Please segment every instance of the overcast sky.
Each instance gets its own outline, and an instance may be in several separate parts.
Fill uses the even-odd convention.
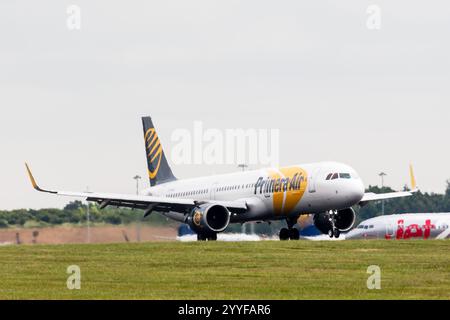
[[[148,1],[36,1],[6,0],[0,2],[0,139],[1,145],[0,188],[0,209],[60,207],[70,200],[33,192],[25,175],[24,161],[30,162],[37,179],[43,186],[76,191],[84,190],[88,186],[93,191],[131,193],[135,191],[134,174],[147,175],[140,117],[151,114],[167,153],[174,143],[171,139],[172,130],[183,128],[192,130],[194,121],[201,120],[205,128],[280,128],[280,161],[282,165],[332,160],[348,163],[358,171],[366,184],[379,184],[379,171],[387,172],[386,184],[400,189],[408,180],[408,164],[413,161],[419,186],[425,191],[444,192],[446,179],[450,178],[450,61],[450,5],[448,1],[308,1],[218,1],[206,0]],[[235,171],[235,166],[180,165],[172,169],[179,178]],[[73,3],[81,8],[81,30],[68,30],[66,9]],[[381,8],[381,30],[367,29],[367,7],[373,3]],[[149,185],[143,178],[142,187]]]

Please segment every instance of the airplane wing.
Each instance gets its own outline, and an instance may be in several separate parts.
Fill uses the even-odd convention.
[[[370,201],[376,201],[395,198],[411,196],[416,192],[419,190],[412,190],[414,191],[410,191],[394,192],[378,194],[370,192],[364,194],[363,198],[361,199],[360,204],[364,204]]]
[[[231,212],[238,213],[245,212],[247,209],[247,202],[242,200],[232,201],[201,200],[161,197],[138,195],[82,192],[60,191],[55,191],[43,189],[39,187],[28,165],[26,163],[26,168],[32,185],[37,191],[49,193],[62,196],[77,197],[84,198],[88,201],[99,203],[101,209],[110,206],[125,207],[145,210],[145,217],[153,211],[167,212],[172,211],[183,213],[189,212],[193,207],[207,203],[223,205],[228,208]]]
[[[369,201],[376,201],[388,199],[389,199],[412,196],[412,195],[420,190],[417,187],[416,181],[414,173],[413,167],[411,164],[409,169],[410,173],[410,176],[412,191],[408,191],[392,192],[388,193],[378,194],[371,192],[365,193],[359,204],[362,206],[366,205]]]

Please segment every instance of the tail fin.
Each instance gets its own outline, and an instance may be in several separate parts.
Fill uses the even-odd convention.
[[[414,173],[413,166],[414,165],[410,164],[410,174],[411,186],[411,190],[415,191],[415,190],[419,189],[417,187],[417,185]]]
[[[151,186],[171,181],[176,180],[169,166],[163,150],[160,141],[150,117],[143,117],[142,120],[144,132],[144,136],[147,160],[148,169],[148,173],[150,181]]]

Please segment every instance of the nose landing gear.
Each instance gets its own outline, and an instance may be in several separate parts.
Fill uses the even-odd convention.
[[[335,210],[330,210],[329,213],[329,220],[331,225],[331,229],[328,232],[329,237],[331,238],[336,237],[334,238],[339,238],[340,234],[340,230],[337,228],[336,227],[336,219],[337,211]]]

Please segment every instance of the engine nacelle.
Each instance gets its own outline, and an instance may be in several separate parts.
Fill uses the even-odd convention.
[[[187,223],[188,223],[192,230],[198,233],[216,233],[224,231],[228,227],[230,220],[230,213],[227,208],[221,205],[213,204],[207,204],[205,205],[201,205],[193,209],[190,215],[189,215]]]
[[[345,232],[351,229],[355,223],[356,215],[352,208],[346,208],[348,209],[339,210],[335,216],[335,226],[340,232]],[[330,214],[327,212],[323,213],[317,214],[314,215],[314,224],[318,230],[325,234],[332,229],[332,225],[330,219]]]

